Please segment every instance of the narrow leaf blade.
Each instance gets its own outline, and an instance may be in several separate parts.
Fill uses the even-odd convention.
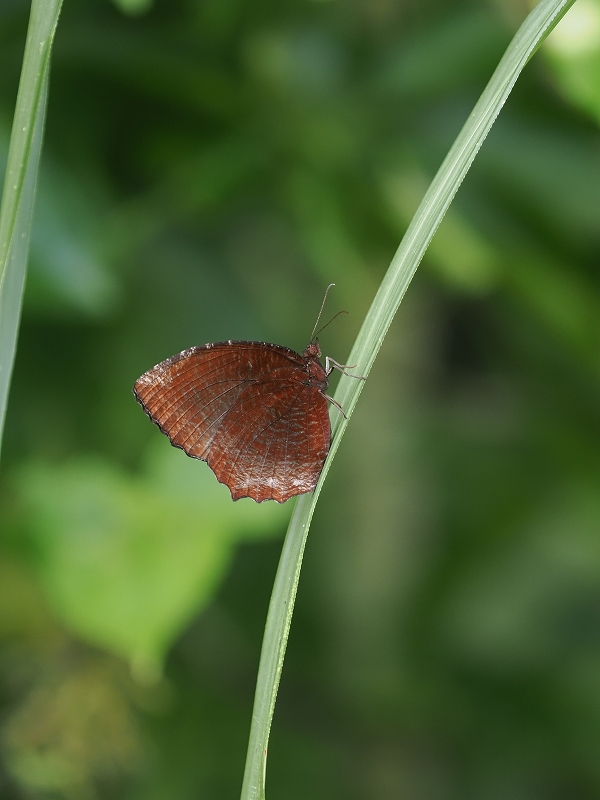
[[[42,143],[48,85],[50,52],[62,0],[34,0],[32,7],[9,150],[0,217],[0,444],[2,436],[12,370],[14,361],[25,279],[38,170]]]
[[[433,180],[407,230],[373,301],[348,359],[348,364],[356,364],[356,374],[367,376],[406,291],[426,250],[451,202],[522,70],[543,40],[576,0],[541,0],[528,16],[514,37],[488,84]],[[298,498],[286,536],[272,594],[263,641],[241,800],[264,800],[268,740],[287,642],[308,530],[323,483],[364,384],[343,374],[334,397],[345,410],[346,418],[335,411],[332,416],[332,446],[315,492]]]

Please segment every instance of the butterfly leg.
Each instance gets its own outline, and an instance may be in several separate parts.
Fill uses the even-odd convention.
[[[334,368],[338,370],[349,377],[351,377],[362,380],[366,380],[366,377],[362,376],[353,375],[345,371],[347,369],[351,369],[356,368],[357,365],[342,365],[330,357],[326,357],[325,361],[326,361],[325,369],[327,376],[331,373]]]
[[[343,409],[336,400],[324,393],[322,393],[326,400],[327,400],[338,409],[345,419],[349,419],[348,418]]]

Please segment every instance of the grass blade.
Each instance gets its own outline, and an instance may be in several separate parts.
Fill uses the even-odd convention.
[[[516,34],[426,193],[390,265],[367,315],[348,359],[348,364],[357,364],[356,373],[367,376],[387,331],[424,253],[483,142],[522,70],[540,44],[576,0],[541,0],[528,16]],[[241,800],[264,800],[268,740],[285,652],[307,534],[319,493],[348,422],[338,412],[334,412],[332,420],[333,439],[331,449],[320,479],[314,493],[300,497],[296,504],[283,547],[270,604],[261,654],[246,766],[241,796]],[[363,382],[342,375],[335,396],[350,418],[363,386]]]
[[[51,48],[62,0],[33,0],[14,119],[10,142],[0,216],[0,445],[2,436],[12,369],[14,361],[25,277],[37,178],[43,135]]]

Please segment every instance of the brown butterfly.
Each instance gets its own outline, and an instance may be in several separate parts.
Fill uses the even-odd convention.
[[[220,482],[228,486],[234,500],[249,496],[257,502],[272,499],[282,503],[293,496],[312,491],[315,487],[330,447],[331,431],[327,402],[332,403],[344,414],[337,402],[327,395],[328,377],[334,367],[345,373],[347,367],[326,356],[325,365],[320,362],[321,350],[314,334],[327,296],[327,291],[310,342],[302,354],[276,344],[248,341],[218,342],[190,348],[160,363],[137,379],[133,390],[136,398],[151,419],[169,438],[173,445],[182,449],[190,456],[207,462]]]

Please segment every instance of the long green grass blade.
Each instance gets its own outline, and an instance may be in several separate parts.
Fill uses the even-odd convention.
[[[12,369],[14,361],[26,270],[37,177],[43,134],[51,48],[61,6],[63,0],[33,0],[8,156],[0,216],[0,445],[1,442]]]
[[[398,249],[376,295],[348,359],[348,364],[357,364],[356,373],[367,376],[387,331],[424,253],[483,142],[522,70],[540,44],[576,0],[541,0],[528,16],[516,34],[426,193]],[[268,740],[285,652],[307,534],[319,494],[348,422],[335,410],[332,415],[333,440],[329,455],[315,492],[298,498],[286,536],[270,603],[261,655],[244,780],[241,796],[242,800],[264,800]],[[350,418],[363,386],[363,382],[342,375],[335,396]]]

